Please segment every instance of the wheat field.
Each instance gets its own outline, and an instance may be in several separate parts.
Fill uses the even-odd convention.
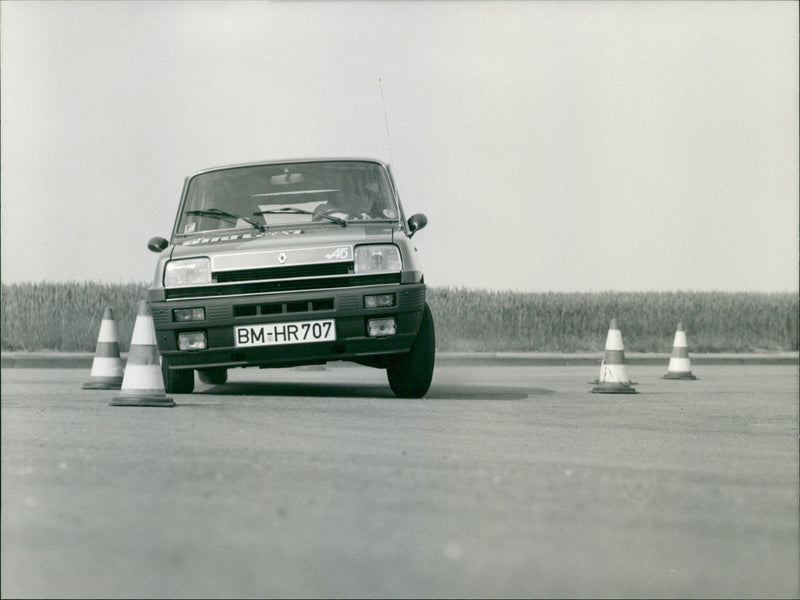
[[[428,301],[434,316],[438,351],[597,352],[603,350],[610,320],[616,318],[623,334],[626,352],[670,352],[677,323],[683,322],[692,352],[798,351],[798,296],[790,293],[656,292],[551,293],[530,293],[444,287],[433,287],[428,289]],[[127,351],[135,322],[138,301],[146,297],[147,283],[110,284],[94,282],[43,283],[2,284],[0,295],[2,322],[0,326],[0,346],[3,351],[44,351],[81,352],[94,351],[104,308],[113,308],[121,350]]]
[[[436,321],[438,346],[447,349],[469,351],[532,351],[565,352],[603,351],[611,319],[616,318],[623,334],[626,350],[637,352],[670,352],[678,322],[682,322],[686,330],[691,350],[698,352],[790,351],[798,349],[798,297],[791,294],[696,292],[519,293],[446,288],[430,291],[429,299]]]

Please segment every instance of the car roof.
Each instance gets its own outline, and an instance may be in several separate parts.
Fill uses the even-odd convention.
[[[388,164],[378,159],[373,158],[345,157],[327,157],[325,158],[302,158],[273,160],[259,161],[233,164],[202,169],[193,173],[190,177],[205,173],[221,170],[246,167],[273,165],[277,165],[291,163],[333,162],[369,162],[381,165],[385,168],[388,168]]]

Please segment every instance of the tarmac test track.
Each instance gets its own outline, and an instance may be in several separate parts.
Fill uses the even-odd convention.
[[[173,395],[176,408],[109,407],[114,392],[81,390],[87,369],[2,369],[2,597],[798,597],[798,374],[796,365],[693,365],[698,381],[664,381],[665,365],[630,365],[638,395],[591,395],[595,366],[438,365],[429,397],[420,401],[393,398],[383,372],[344,363],[315,368],[231,371],[231,383],[216,387],[199,384],[195,395]]]

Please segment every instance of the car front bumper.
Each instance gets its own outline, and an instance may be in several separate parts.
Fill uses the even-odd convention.
[[[256,366],[263,367],[280,367],[322,363],[339,360],[362,360],[366,358],[408,352],[418,332],[425,304],[426,287],[423,283],[366,286],[357,288],[331,289],[273,294],[263,294],[163,301],[150,301],[158,347],[164,361],[173,369],[202,369]],[[323,320],[334,319],[337,339],[330,341],[236,348],[233,329],[238,326]],[[396,321],[396,334],[370,338],[367,332],[368,320],[390,317]],[[179,350],[178,337],[181,332],[203,332],[207,341],[207,348],[198,350]],[[365,309],[364,296],[395,294],[395,306]],[[205,319],[201,321],[175,322],[175,309],[204,308]]]

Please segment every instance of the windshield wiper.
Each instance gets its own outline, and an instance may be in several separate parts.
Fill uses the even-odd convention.
[[[186,211],[185,214],[189,215],[210,216],[215,216],[225,218],[230,221],[234,221],[235,222],[241,219],[243,221],[262,232],[266,231],[265,226],[260,223],[249,218],[241,215],[216,208],[212,208],[208,209],[198,209]]]
[[[314,212],[294,207],[282,207],[284,208],[258,211],[253,213],[254,215],[273,214],[304,214],[327,219],[343,227],[347,227],[347,221],[338,217],[331,215],[320,213],[315,214]]]

